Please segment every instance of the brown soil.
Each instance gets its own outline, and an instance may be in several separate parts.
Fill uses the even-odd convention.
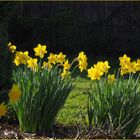
[[[37,139],[41,139],[58,138],[62,138],[60,139],[67,138],[75,138],[77,134],[74,132],[76,132],[76,128],[75,126],[71,126],[67,127],[60,125],[54,125],[52,129],[52,131],[48,132],[45,134],[44,135],[38,134],[24,133],[19,130],[19,125],[15,123],[16,124],[12,124],[6,123],[2,121],[0,123],[0,139],[24,139],[28,138]]]
[[[67,126],[60,125],[58,124],[53,126],[52,131],[48,132],[45,134],[44,135],[36,133],[37,134],[25,133],[24,133],[19,130],[19,126],[18,123],[5,123],[5,121],[1,121],[0,124],[0,139],[47,139],[51,138],[64,139],[77,139],[75,138],[93,139],[97,138],[99,139],[103,138],[103,139],[107,138],[111,138],[110,136],[105,134],[104,132],[98,131],[85,131],[87,130],[82,128],[82,129],[78,126]],[[138,133],[131,138],[140,138],[140,136]]]

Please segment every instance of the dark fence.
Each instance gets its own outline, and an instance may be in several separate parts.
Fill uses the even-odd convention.
[[[126,53],[132,55],[139,56],[139,47],[140,41],[139,37],[140,33],[140,2],[14,2],[13,5],[15,10],[17,11],[9,21],[8,25],[9,36],[9,40],[13,41],[16,44],[22,49],[26,49],[30,50],[39,42],[47,44],[49,49],[54,52],[63,51],[67,53],[77,53],[81,50],[83,50],[94,55],[119,55]]]

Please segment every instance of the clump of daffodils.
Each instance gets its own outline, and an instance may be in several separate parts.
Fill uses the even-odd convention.
[[[73,61],[71,64],[69,61],[66,57],[66,55],[61,52],[58,54],[50,53],[45,61],[43,58],[48,53],[46,49],[47,47],[48,46],[39,44],[33,49],[35,53],[35,56],[38,57],[43,60],[42,64],[40,65],[38,58],[33,58],[29,56],[29,52],[27,51],[24,52],[20,51],[16,51],[16,46],[9,43],[8,46],[9,46],[9,50],[13,53],[15,53],[15,57],[14,62],[16,66],[18,66],[22,64],[26,65],[29,68],[35,71],[36,70],[40,67],[43,69],[46,69],[51,70],[54,65],[58,65],[61,66],[62,70],[61,76],[63,78],[71,74],[70,69],[72,65],[76,60],[78,63],[77,67],[79,67],[80,72],[87,71],[87,76],[92,80],[100,80],[101,77],[105,74],[105,75],[107,74],[109,69],[110,69],[109,62],[107,61],[104,62],[102,61],[97,62],[97,64],[95,64],[90,68],[88,68],[88,60],[86,55],[82,50],[79,54],[77,58],[73,59]],[[140,59],[135,60],[137,61],[132,61],[130,60],[132,59],[125,54],[121,57],[119,57],[120,65],[120,74],[123,75],[130,73],[135,73],[140,71]],[[110,75],[109,73],[108,77],[108,81],[115,81],[115,76],[114,74]]]
[[[94,65],[89,69],[87,70],[88,72],[88,77],[92,79],[90,80],[99,80],[101,76],[105,73],[108,73],[108,71],[110,67],[108,61],[102,62],[103,61],[99,61],[98,63]]]
[[[66,55],[61,52],[58,54],[50,53],[45,61],[43,58],[48,53],[46,49],[47,47],[48,46],[39,44],[33,49],[35,53],[35,56],[40,58],[44,60],[41,65],[41,67],[38,58],[34,58],[30,57],[28,51],[23,52],[21,51],[16,51],[16,46],[9,43],[8,45],[11,52],[16,52],[14,62],[16,66],[20,66],[18,65],[22,64],[26,65],[29,68],[35,71],[36,70],[40,67],[43,69],[46,69],[51,70],[54,65],[57,65],[63,67],[61,75],[62,77],[63,78],[71,74],[70,69],[73,62],[77,61],[78,63],[77,67],[79,67],[80,72],[87,71],[87,76],[92,80],[100,80],[101,77],[105,74],[105,75],[107,74],[109,69],[110,69],[109,62],[107,61],[100,61],[95,64],[90,68],[88,68],[88,62],[87,57],[83,51],[80,52],[77,58],[76,57],[72,63],[68,62],[70,61],[66,58]],[[130,73],[135,73],[139,71],[140,71],[140,59],[131,62],[131,58],[124,54],[124,56],[120,57],[119,56],[120,66],[120,74],[123,75]],[[115,75],[108,75],[108,81],[115,81]]]
[[[28,55],[28,51],[23,52],[21,51],[17,51],[15,57],[14,62],[16,66],[20,65],[21,64],[25,64],[26,65],[27,64],[27,60],[31,59],[30,58]]]
[[[27,51],[24,52],[20,51],[16,51],[16,46],[10,43],[9,42],[8,46],[11,53],[15,54],[15,59],[14,57],[13,63],[17,66],[24,65],[33,71],[41,70],[42,69],[46,69],[50,70],[54,67],[52,66],[57,66],[61,68],[62,70],[61,74],[62,79],[66,78],[66,77],[71,75],[71,74],[70,70],[74,62],[77,61],[78,63],[79,64],[75,66],[78,67],[79,67],[80,72],[87,71],[87,77],[88,77],[92,80],[100,80],[100,79],[103,75],[107,75],[107,80],[106,80],[109,84],[112,83],[117,80],[115,76],[115,74],[108,74],[110,68],[109,63],[108,61],[100,61],[95,64],[89,68],[88,67],[88,60],[86,55],[82,50],[79,54],[75,59],[73,59],[72,63],[70,63],[66,56],[66,55],[61,52],[57,54],[51,53],[48,54],[47,49],[46,51],[47,47],[48,46],[39,44],[33,49],[35,53],[35,57],[33,58],[29,56],[29,52]],[[121,77],[122,76],[131,73],[135,73],[140,71],[140,59],[135,60],[137,61],[132,61],[130,60],[132,59],[125,54],[121,57],[119,57],[120,65],[120,69],[119,69]],[[13,103],[17,102],[22,94],[22,91],[21,91],[19,86],[15,84],[13,84],[13,86],[9,93],[9,98],[11,103]],[[0,117],[5,115],[7,111],[7,107],[4,103],[4,102],[0,104]],[[45,56],[45,55],[48,55],[46,59]]]
[[[132,73],[135,73],[140,71],[140,59],[138,59],[135,61],[131,61],[131,58],[129,57],[125,54],[121,57],[119,57],[120,65],[120,70],[119,68],[120,74],[121,76]],[[110,69],[109,62],[107,61],[104,62],[100,61],[98,62],[96,63],[98,64],[94,64],[91,68],[87,69],[89,79],[90,77],[91,79],[92,80],[100,80],[101,77],[105,74],[107,74],[109,69]],[[107,78],[108,83],[110,83],[116,80],[115,75],[116,74],[109,74]]]
[[[130,73],[135,73],[140,71],[140,59],[137,59],[137,61],[131,61],[131,58],[129,57],[125,54],[121,57],[119,57],[120,64],[121,68],[120,66],[120,71],[121,75],[124,75]]]
[[[52,66],[56,66],[56,65],[62,68],[62,70],[61,77],[64,78],[71,75],[70,69],[72,65],[75,61],[75,59],[78,63],[77,67],[78,66],[81,72],[84,70],[87,70],[87,65],[88,65],[87,61],[87,57],[84,53],[83,51],[79,53],[78,57],[74,59],[74,60],[71,64],[64,53],[63,55],[63,52],[61,52],[57,54],[51,53],[49,55],[46,49],[47,47],[48,46],[39,44],[34,48],[33,49],[35,53],[35,57],[33,58],[29,56],[29,52],[27,51],[24,52],[20,51],[16,51],[16,47],[14,51],[15,53],[15,57],[14,61],[13,61],[16,66],[22,65],[22,64],[26,66],[32,70],[35,71],[39,69],[39,68],[51,70],[54,67]],[[45,55],[47,54],[48,55],[47,59],[45,59]],[[41,64],[40,62],[41,59]],[[12,50],[11,52],[13,52]]]

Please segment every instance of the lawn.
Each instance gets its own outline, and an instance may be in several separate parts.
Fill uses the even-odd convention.
[[[65,125],[70,125],[83,124],[83,118],[82,120],[83,116],[82,118],[83,114],[85,117],[86,111],[87,96],[84,92],[88,87],[89,89],[90,84],[90,80],[89,80],[85,78],[79,78],[76,80],[77,84],[76,86],[70,94],[64,106],[60,112],[57,118],[57,122]]]

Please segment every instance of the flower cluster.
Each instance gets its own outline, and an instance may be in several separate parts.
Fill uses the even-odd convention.
[[[61,52],[58,54],[56,54],[50,53],[47,58],[47,61],[43,61],[40,65],[40,62],[38,65],[39,60],[37,58],[33,58],[29,56],[29,52],[27,51],[24,52],[20,51],[16,51],[16,47],[15,45],[11,45],[11,43],[9,43],[8,46],[9,46],[9,50],[13,53],[15,53],[15,56],[14,61],[13,61],[16,66],[18,66],[22,64],[26,65],[26,66],[34,71],[36,71],[40,66],[42,69],[46,69],[51,70],[51,68],[55,65],[57,65],[63,67],[63,72],[61,74],[62,78],[63,78],[69,75],[70,73],[69,69],[70,71],[71,64],[70,64],[68,59],[66,59],[66,55],[65,55]],[[47,52],[46,48],[48,47],[45,45],[38,44],[33,50],[34,50],[35,54],[35,56],[37,56],[42,60]]]
[[[129,73],[135,73],[139,71],[140,71],[140,59],[137,59],[137,61],[132,61],[131,63],[131,58],[129,57],[125,54],[121,57],[119,57],[120,65],[121,66],[120,71],[121,75],[123,75]]]
[[[107,60],[104,62],[100,61],[96,64],[95,64],[89,69],[87,69],[88,64],[87,61],[87,57],[83,51],[81,51],[76,59],[77,62],[78,60],[78,66],[81,72],[83,72],[83,70],[87,70],[88,76],[92,80],[99,80],[101,76],[105,73],[108,73],[108,71],[110,67]],[[46,68],[50,70],[54,65],[58,65],[63,67],[63,70],[61,74],[62,78],[63,78],[69,75],[70,73],[71,64],[70,64],[68,59],[66,59],[66,55],[65,55],[61,52],[58,54],[56,54],[50,53],[47,58],[47,61],[43,61],[41,68]],[[28,51],[23,52],[21,51],[16,51],[16,46],[9,43],[8,45],[10,50],[12,53],[15,52],[15,57],[14,62],[16,66],[20,65],[21,64],[27,65],[27,67],[32,69],[33,70],[37,70],[38,66],[39,68],[38,59],[36,58],[32,58],[28,55]],[[131,57],[130,59],[125,53],[123,57],[119,57],[121,69],[120,67],[120,74],[123,75],[129,73],[135,73],[138,71],[140,71],[140,59],[136,59],[138,60],[136,61],[131,62]],[[48,47],[45,45],[38,44],[37,47],[34,48],[35,56],[39,56],[42,60],[44,57],[44,56],[47,52],[46,48]],[[109,74],[108,78],[111,79],[115,79],[113,78],[114,76],[112,74],[111,78]]]
[[[101,61],[100,60],[97,64],[93,65],[94,66],[87,70],[88,72],[88,77],[92,78],[91,79],[91,80],[95,80],[98,79],[99,80],[101,76],[105,73],[108,73],[108,70],[110,67],[108,63],[108,61],[103,62]]]
[[[11,45],[11,43],[9,43],[8,46],[9,46],[9,50],[13,53],[15,53],[15,57],[14,61],[13,61],[16,66],[18,66],[22,64],[26,65],[29,68],[35,71],[40,67],[43,69],[46,69],[51,70],[51,68],[55,65],[57,65],[63,67],[62,73],[61,74],[62,78],[63,78],[71,74],[70,72],[71,64],[67,58],[66,60],[66,55],[61,52],[58,54],[54,54],[52,53],[48,54],[47,60],[46,60],[41,63],[38,62],[40,61],[36,58],[33,58],[29,56],[29,52],[27,51],[24,52],[20,51],[16,51],[16,47],[15,45]],[[73,60],[79,61],[78,62],[78,66],[81,72],[83,72],[83,70],[87,70],[87,65],[88,65],[87,61],[87,57],[84,53],[83,51],[79,53],[78,57]],[[47,47],[48,46],[39,44],[34,48],[33,49],[35,53],[35,56],[38,56],[40,59],[41,61],[44,57],[46,53],[47,55],[47,51],[46,49]]]
[[[90,76],[91,80],[99,80],[101,76],[105,73],[108,73],[108,70],[110,67],[107,60],[104,62],[100,61],[96,64],[95,64],[89,69],[87,69],[88,64],[87,61],[87,57],[83,51],[81,51],[78,56],[76,60],[77,62],[78,60],[78,66],[81,72],[83,72],[83,70],[87,70],[88,76],[89,78]],[[54,65],[58,65],[63,67],[63,70],[61,74],[62,78],[63,78],[69,75],[70,73],[71,64],[70,64],[68,59],[66,59],[66,55],[65,55],[61,52],[58,54],[56,54],[50,53],[47,58],[47,61],[43,61],[41,68],[46,68],[50,70]],[[21,64],[27,65],[27,67],[33,69],[31,70],[36,70],[38,67],[38,59],[36,58],[32,58],[28,55],[28,51],[23,52],[21,51],[16,51],[16,47],[15,45],[11,45],[11,43],[8,44],[8,45],[11,52],[16,52],[14,62],[16,66],[20,65]],[[121,65],[120,71],[121,75],[122,75],[133,72],[134,73],[138,71],[140,71],[140,59],[137,59],[137,61],[130,62],[131,58],[129,56],[128,58],[126,54],[124,56],[119,58],[120,62],[120,67]],[[39,56],[42,59],[47,52],[46,48],[48,47],[45,45],[38,44],[37,47],[34,48],[35,56]]]
[[[27,64],[27,60],[31,59],[30,58],[28,55],[28,51],[23,52],[21,51],[17,51],[16,54],[14,61],[15,65],[17,66],[21,64],[25,64],[26,65]]]

